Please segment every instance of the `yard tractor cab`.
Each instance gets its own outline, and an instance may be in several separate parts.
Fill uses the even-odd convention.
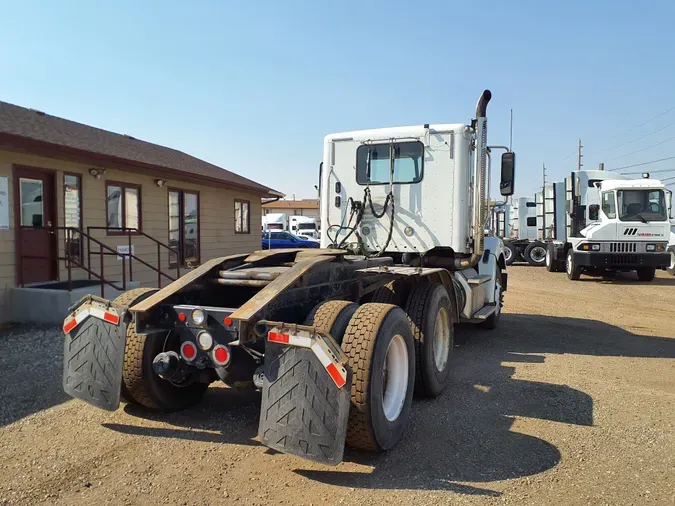
[[[656,269],[669,268],[670,256],[667,251],[671,225],[669,221],[671,194],[660,181],[649,178],[648,173],[641,179],[631,179],[625,176],[598,170],[573,172],[566,180],[566,226],[562,231],[567,237],[563,240],[556,239],[550,242],[547,253],[547,266],[551,271],[565,270],[571,280],[579,279],[581,273],[600,274],[609,271],[627,272],[636,270],[639,280],[650,281],[654,278]]]
[[[491,151],[504,148],[487,145],[487,106],[492,94],[486,90],[477,102],[475,118],[468,124],[440,124],[353,132],[326,136],[320,176],[321,248],[263,250],[212,259],[162,289],[135,289],[112,301],[89,296],[76,303],[65,320],[64,389],[70,395],[107,410],[117,410],[121,399],[151,410],[181,410],[199,402],[211,382],[221,380],[232,388],[254,388],[263,391],[258,435],[262,443],[276,450],[334,465],[342,459],[345,444],[364,451],[383,451],[393,447],[402,435],[409,418],[413,395],[438,397],[448,385],[455,324],[466,321],[490,329],[498,327],[507,281],[502,239],[484,236]],[[507,148],[502,155],[500,194],[513,195],[515,156]]]

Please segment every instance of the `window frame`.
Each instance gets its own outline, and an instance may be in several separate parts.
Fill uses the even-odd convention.
[[[600,209],[607,219],[617,219],[617,196],[615,191],[611,190],[601,192],[601,196]],[[613,207],[613,216],[610,216],[605,210],[605,195],[611,195],[611,200]]]
[[[64,226],[67,226],[66,221],[66,206],[65,202],[66,190],[66,179],[68,176],[77,178],[78,182],[79,196],[79,225],[78,227],[81,232],[84,232],[83,227],[83,197],[84,193],[83,188],[83,183],[84,179],[81,174],[70,172],[63,172],[63,185],[62,190],[63,196],[64,222]],[[80,234],[79,261],[83,264],[84,250],[84,243],[82,234]],[[64,239],[64,244],[67,244],[68,232],[64,231],[65,236]],[[106,204],[107,202],[107,188],[106,190]],[[106,209],[106,223],[107,221],[107,207]],[[66,265],[69,263],[66,259]]]
[[[141,235],[143,219],[142,218],[142,185],[133,183],[121,182],[119,181],[105,180],[105,206],[106,212],[105,216],[106,226],[106,235],[110,236],[131,235]],[[108,189],[111,187],[121,187],[122,209],[122,230],[112,230],[108,228],[109,207],[108,196]],[[138,198],[138,230],[129,232],[126,226],[126,189],[133,189],[137,190]]]
[[[234,216],[234,234],[250,234],[251,226],[251,219],[250,221],[251,213],[251,204],[249,200],[235,198],[233,206]],[[237,224],[236,205],[237,203],[242,204],[247,204],[247,220],[246,218],[247,230],[237,231]],[[242,224],[242,230],[243,228],[243,222]]]
[[[167,233],[170,233],[171,220],[170,207],[170,193],[178,193],[179,197],[179,241],[180,247],[178,252],[179,254],[178,262],[171,262],[171,252],[169,252],[169,268],[176,268],[179,264],[182,268],[186,265],[185,254],[185,194],[193,195],[197,197],[197,242],[196,246],[197,252],[195,263],[189,260],[192,264],[201,265],[201,209],[200,192],[197,190],[186,190],[181,188],[171,187],[167,187],[167,209],[168,213],[167,220]],[[168,241],[169,246],[171,239],[169,234]]]
[[[365,172],[363,173],[364,179],[362,179],[359,170],[359,157],[360,151],[364,148],[370,148],[376,146],[384,146],[388,147],[391,158],[391,153],[394,146],[399,145],[408,144],[412,145],[417,144],[421,147],[421,152],[419,172],[419,179],[410,181],[400,182],[393,181],[393,185],[409,185],[418,184],[422,182],[424,178],[425,160],[425,146],[420,140],[404,140],[398,141],[394,140],[393,142],[382,142],[364,143],[359,145],[356,150],[355,163],[356,180],[358,185],[363,186],[375,186],[390,185],[389,181],[383,182],[379,182],[365,181]]]

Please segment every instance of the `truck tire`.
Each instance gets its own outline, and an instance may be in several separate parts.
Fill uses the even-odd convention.
[[[305,320],[304,324],[310,326],[314,326],[330,334],[337,344],[340,345],[343,339],[344,333],[353,315],[359,305],[350,301],[338,300],[319,303],[314,307]]]
[[[652,281],[655,277],[656,269],[653,267],[645,267],[637,269],[637,275],[639,280],[642,281],[648,282]]]
[[[498,265],[496,268],[496,285],[495,289],[498,290],[498,295],[496,309],[485,321],[479,325],[483,328],[493,330],[497,328],[501,315],[503,306],[504,296],[504,292],[502,289],[502,273],[501,269]]]
[[[342,346],[352,371],[351,404],[345,443],[356,449],[377,452],[391,449],[400,439],[407,424],[412,403],[415,375],[415,356],[413,335],[407,316],[402,309],[393,305],[376,303],[366,303],[358,308],[351,319],[344,335]]]
[[[415,342],[415,393],[427,397],[436,397],[441,394],[447,384],[449,373],[449,359],[454,347],[454,321],[452,311],[452,305],[447,291],[441,283],[425,283],[415,287],[409,297],[406,306],[406,311],[412,329]]]
[[[405,303],[404,293],[407,293],[404,280],[393,280],[375,290],[369,302],[377,303],[392,304],[397,305],[402,307]]]
[[[549,243],[546,249],[546,256],[545,258],[546,268],[548,272],[559,272],[560,270],[559,261],[555,257],[555,252],[552,244]]]
[[[573,257],[573,252],[572,248],[569,248],[566,254],[566,271],[567,275],[570,280],[579,280],[581,275],[581,267],[574,264]]]
[[[152,361],[157,354],[164,351],[168,336],[164,332],[146,335],[140,335],[135,332],[135,323],[131,322],[127,326],[127,334],[123,370],[122,394],[125,400],[151,410],[170,412],[183,409],[201,401],[203,395],[208,385],[203,383],[193,383],[182,386],[177,386],[157,376],[152,369]],[[155,293],[159,289],[149,288],[140,288],[123,293],[112,302],[116,305],[127,308]]]
[[[519,255],[517,248],[509,242],[503,242],[504,248],[505,264],[508,266],[512,265],[515,262]]]
[[[668,248],[671,258],[670,266],[666,268],[666,271],[671,275],[675,276],[675,246],[672,246]]]
[[[141,287],[126,291],[113,300],[112,303],[120,308],[123,315],[128,309],[128,308],[145,299],[158,291],[160,289],[154,288]],[[122,380],[121,389],[121,398],[128,403],[139,404],[136,400],[134,400],[123,381]]]
[[[547,249],[545,244],[539,241],[531,242],[525,249],[523,255],[528,263],[533,266],[544,266],[546,259],[546,253]]]

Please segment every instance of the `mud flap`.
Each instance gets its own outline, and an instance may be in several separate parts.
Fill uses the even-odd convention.
[[[336,465],[342,461],[344,450],[351,395],[351,371],[342,362],[342,352],[331,340],[314,335],[306,347],[275,343],[268,340],[266,344],[262,401],[258,436],[263,444],[278,451],[325,464]],[[332,376],[330,365],[320,359],[316,349],[316,340],[321,340],[321,346],[330,353],[344,374],[342,378]]]
[[[118,308],[112,307],[108,301],[92,296],[87,296],[78,302],[64,322],[65,343],[64,350],[63,388],[67,394],[104,410],[114,411],[119,408],[126,335],[126,328]]]

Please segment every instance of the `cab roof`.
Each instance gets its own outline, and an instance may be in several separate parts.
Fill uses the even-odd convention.
[[[664,189],[665,187],[663,183],[659,180],[645,178],[647,179],[619,180],[606,180],[601,182],[601,190],[633,189],[631,188],[639,189]]]
[[[395,127],[361,130],[330,134],[325,137],[324,142],[355,141],[384,140],[394,138],[419,138],[425,135],[427,131],[431,134],[440,134],[453,132],[458,133],[463,132],[467,125],[460,123],[454,124],[436,124],[428,125],[428,130],[425,125]]]

